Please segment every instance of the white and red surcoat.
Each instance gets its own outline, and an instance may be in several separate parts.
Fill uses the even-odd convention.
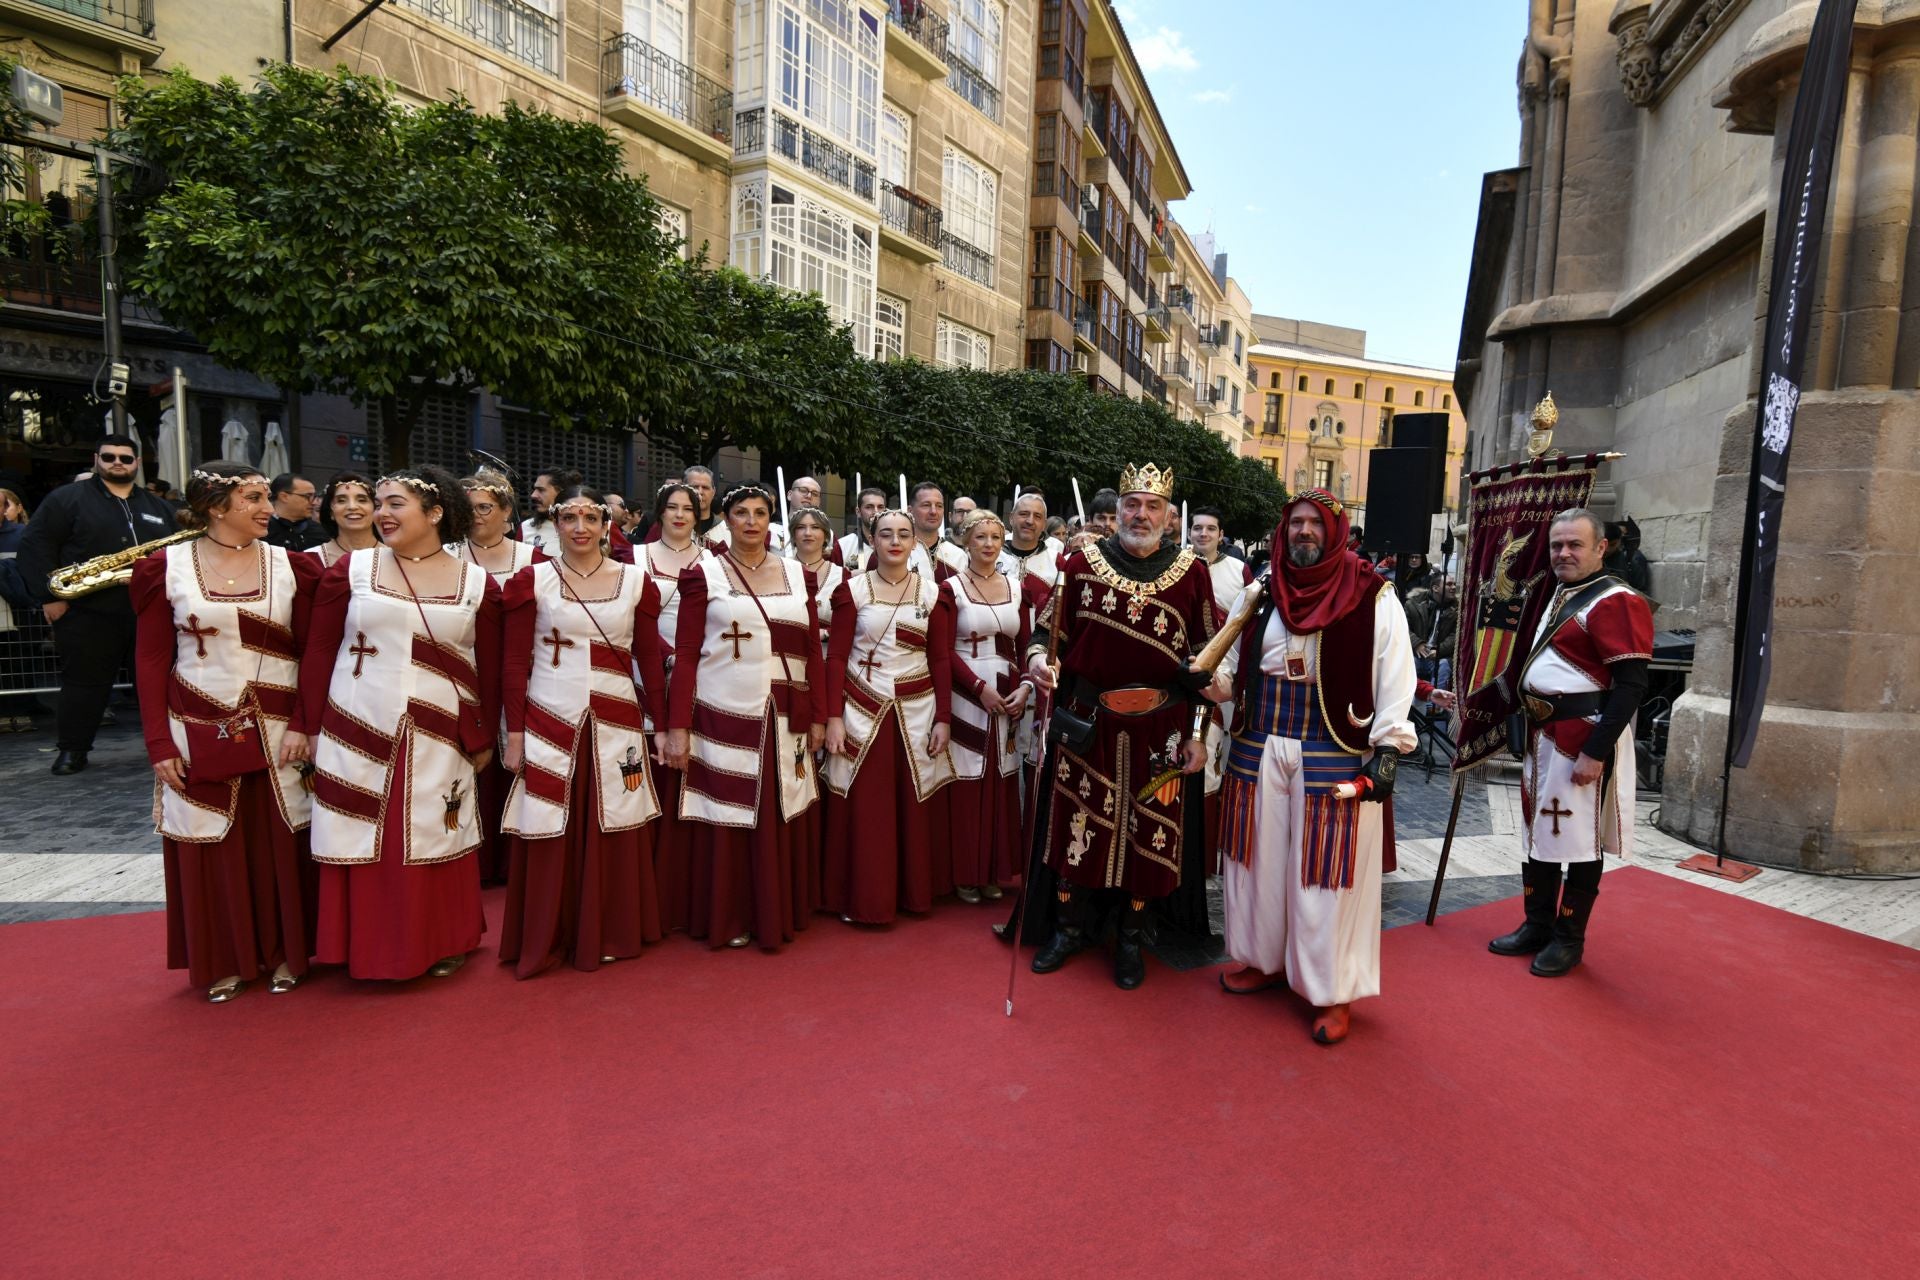
[[[1004,544],[999,556],[998,569],[1009,576],[1016,585],[1024,587],[1027,576],[1031,575],[1039,581],[1042,591],[1050,589],[1058,573],[1059,562],[1065,548],[1060,540],[1049,537],[1044,539],[1033,552],[1022,555],[1009,544]]]
[[[517,573],[535,562],[536,554],[542,549],[534,542],[506,539],[512,550],[512,561],[509,568],[499,571],[480,565],[503,591],[506,583]],[[471,541],[464,540],[458,543],[446,544],[444,549],[456,558],[479,566],[479,561],[474,557]]]
[[[185,795],[157,783],[156,830],[173,841],[215,844],[231,830],[241,778],[208,784],[193,782],[188,722],[213,727],[213,731],[253,732],[246,712],[256,710],[279,815],[291,830],[306,829],[313,805],[296,766],[278,766],[279,751],[297,704],[298,660],[292,623],[298,586],[288,550],[261,542],[255,544],[261,557],[261,590],[251,597],[221,597],[209,593],[191,544],[162,550],[165,593],[175,632],[172,667],[166,688],[166,709],[173,747],[188,768]]]
[[[585,821],[601,833],[634,829],[657,817],[660,807],[648,764],[649,748],[641,702],[633,675],[636,664],[652,684],[648,703],[658,719],[665,713],[657,630],[658,592],[643,572],[622,564],[612,592],[603,598],[576,595],[577,581],[564,579],[560,562],[547,561],[528,567],[509,584],[505,601],[509,646],[503,703],[508,731],[524,733],[523,765],[508,791],[501,830],[527,838],[551,838],[565,833],[571,820]],[[592,815],[568,813],[575,769],[591,768],[596,806]]]
[[[656,566],[650,549],[651,543],[636,545],[636,565],[652,583],[659,601],[659,610],[656,624],[663,667],[670,674],[673,666],[680,608],[681,571]],[[664,721],[663,715],[657,721],[649,707],[648,712],[650,731]],[[697,539],[695,545],[702,547],[693,564],[711,555]]]
[[[990,767],[997,776],[1014,776],[1020,768],[1016,726],[1006,715],[991,715],[980,700],[984,687],[992,687],[1002,698],[1010,698],[1024,677],[1019,663],[1030,636],[1030,613],[1015,578],[1003,570],[1000,574],[1008,587],[1009,601],[999,604],[986,603],[975,593],[971,576],[965,573],[942,582],[941,591],[953,615],[953,713],[951,725],[951,752],[957,777],[970,780],[982,778]]]
[[[493,734],[481,722],[480,678],[475,664],[476,620],[491,580],[478,566],[463,561],[459,590],[450,598],[412,598],[388,550],[355,550],[344,565],[349,589],[342,645],[334,656],[315,750],[312,855],[317,862],[350,865],[374,863],[383,857],[379,836],[388,805],[400,803],[406,816],[402,860],[408,866],[448,861],[471,853],[482,840],[475,771],[468,754],[485,746]],[[394,768],[404,755],[404,795],[394,793]]]
[[[1615,741],[1610,778],[1583,786],[1573,785],[1572,771],[1600,714],[1530,726],[1522,779],[1523,844],[1530,858],[1558,862],[1593,861],[1607,853],[1630,856],[1636,774],[1633,727],[1630,723]],[[1589,584],[1558,588],[1543,613],[1520,681],[1522,692],[1544,695],[1600,693],[1612,688],[1611,664],[1651,658],[1653,636],[1652,613],[1644,598],[1622,582],[1615,580],[1547,635],[1548,628],[1566,599]]]
[[[1215,600],[1216,616],[1224,619],[1231,616],[1242,593],[1253,580],[1253,575],[1246,563],[1221,553],[1208,567]],[[1205,795],[1216,795],[1224,785],[1228,735],[1226,728],[1233,723],[1234,707],[1230,700],[1218,705],[1208,721],[1206,737],[1207,755],[1204,786]]]
[[[790,822],[817,800],[814,760],[807,739],[812,723],[812,699],[822,662],[810,575],[795,560],[773,557],[784,573],[782,589],[750,594],[722,556],[710,556],[689,567],[681,579],[675,665],[669,681],[669,728],[689,730],[689,755],[680,802],[680,817],[722,826],[755,827],[762,784],[777,786],[782,819]]]
[[[833,613],[833,597],[843,582],[847,580],[847,570],[841,565],[829,562],[816,571],[815,607],[817,620],[822,636],[823,652],[829,638]]]
[[[954,778],[954,763],[950,749],[930,758],[925,749],[935,724],[949,719],[948,654],[935,643],[932,623],[941,588],[924,575],[916,576],[917,594],[898,605],[874,598],[877,574],[869,571],[849,577],[836,591],[832,609],[839,622],[830,645],[826,691],[826,714],[842,716],[850,756],[837,754],[828,757],[826,780],[836,795],[847,796],[870,750],[875,746],[888,709],[893,709],[918,799],[925,801]]]

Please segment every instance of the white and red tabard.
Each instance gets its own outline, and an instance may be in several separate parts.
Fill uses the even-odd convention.
[[[497,585],[501,587],[518,572],[532,564],[537,548],[535,543],[527,541],[507,540],[512,552],[511,566],[504,570],[496,571],[482,566]],[[474,557],[471,541],[464,540],[457,543],[446,544],[444,548],[449,554],[468,563],[479,565],[479,561]],[[552,527],[549,521],[547,527]]]
[[[809,620],[810,598],[805,569],[794,559],[774,558],[784,574],[781,590],[758,592],[758,602],[729,572],[725,558],[709,555],[687,571],[699,574],[705,589],[705,623],[693,685],[688,765],[681,794],[680,817],[718,825],[747,828],[756,826],[761,785],[777,786],[781,817],[788,822],[807,810],[817,798],[814,764],[804,725],[797,733],[788,718],[796,696],[808,694],[807,651],[818,643]],[[676,669],[675,684],[685,674]]]
[[[1028,574],[1038,579],[1043,589],[1050,589],[1058,573],[1059,560],[1063,554],[1063,545],[1060,540],[1050,537],[1043,539],[1034,550],[1023,555],[1014,549],[1010,543],[1003,544],[997,566],[999,571],[1010,576],[1016,586],[1022,586]]]
[[[335,661],[315,752],[312,854],[317,862],[350,865],[371,863],[380,859],[379,833],[388,805],[401,804],[406,817],[403,862],[410,865],[444,862],[470,853],[482,840],[474,767],[462,745],[462,721],[479,714],[479,682],[474,660],[477,616],[490,580],[486,572],[464,562],[459,590],[450,599],[412,599],[389,551],[375,548],[353,552],[346,569],[350,588],[342,646]],[[404,794],[394,794],[393,771],[403,752],[406,764]]]
[[[963,574],[947,580],[940,587],[953,603],[955,621],[955,655],[973,677],[994,689],[1003,698],[1011,696],[1020,680],[1019,655],[1024,604],[1016,581],[1002,570],[1010,600],[1000,604],[984,603],[975,592],[971,575]],[[1006,716],[989,715],[974,685],[955,671],[950,748],[957,777],[970,780],[983,777],[989,768],[1002,777],[1018,773],[1020,760],[1016,729]]]
[[[658,623],[659,643],[664,665],[669,675],[672,669],[680,608],[680,571],[663,566],[657,567],[653,559],[654,543],[635,544],[636,565],[652,581],[660,600]],[[702,548],[694,562],[708,557],[710,553]],[[649,720],[647,728],[650,733],[657,727]]]
[[[297,586],[287,549],[259,542],[261,589],[251,597],[215,597],[207,591],[192,545],[165,549],[165,592],[172,614],[176,641],[166,707],[173,742],[192,777],[188,723],[212,726],[215,734],[255,733],[249,710],[256,712],[271,773],[276,804],[286,826],[295,831],[307,828],[312,804],[296,766],[278,766],[279,751],[297,700],[297,656],[291,627]],[[212,844],[225,838],[231,828],[241,779],[188,787],[186,795],[156,783],[158,832],[175,841]]]
[[[835,602],[835,608],[855,611],[853,643],[844,677],[845,705],[842,714],[850,757],[836,754],[828,758],[826,780],[836,795],[846,796],[873,745],[889,706],[897,712],[895,718],[914,779],[916,797],[924,802],[955,777],[951,750],[929,759],[924,750],[937,718],[934,676],[930,668],[928,648],[931,619],[940,589],[926,574],[916,577],[917,594],[901,604],[874,599],[875,573],[867,572],[846,579]]]
[[[649,745],[633,676],[636,612],[649,586],[644,573],[623,564],[612,593],[604,599],[576,598],[572,583],[562,580],[560,562],[546,561],[529,569],[534,599],[533,653],[524,708],[524,764],[509,790],[501,829],[526,838],[551,838],[565,833],[571,817],[603,832],[631,830],[649,821],[661,812],[648,765]],[[592,814],[569,815],[574,769],[592,768],[596,807]]]
[[[817,571],[815,597],[816,615],[822,638],[823,655],[828,641],[833,609],[833,598],[836,591],[846,579],[847,571],[842,565],[826,563]]]
[[[1604,854],[1630,857],[1635,789],[1635,748],[1631,723],[1615,740],[1609,777],[1580,787],[1572,781],[1572,771],[1600,714],[1530,726],[1522,779],[1523,847],[1532,859],[1564,863],[1597,860]],[[1612,688],[1611,664],[1652,656],[1652,613],[1642,596],[1617,580],[1546,634],[1571,591],[1564,586],[1555,592],[1543,614],[1520,682],[1522,692],[1546,695],[1594,693]]]
[[[1223,619],[1230,617],[1243,592],[1253,580],[1253,574],[1245,562],[1224,554],[1217,557],[1208,567],[1215,602],[1216,616]],[[1227,727],[1233,723],[1234,705],[1230,700],[1219,705],[1209,720],[1206,733],[1207,759],[1204,785],[1205,795],[1216,795],[1224,784],[1228,734]]]

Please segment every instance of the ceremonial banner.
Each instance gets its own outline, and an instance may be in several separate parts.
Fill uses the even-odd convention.
[[[1467,541],[1459,571],[1460,611],[1453,668],[1457,698],[1455,772],[1464,771],[1507,749],[1506,720],[1517,707],[1517,678],[1542,612],[1554,591],[1548,551],[1549,521],[1560,511],[1585,505],[1594,483],[1598,454],[1575,457],[1544,458],[1498,468],[1470,476]]]
[[[1727,760],[1744,768],[1751,756],[1770,675],[1774,583],[1792,432],[1797,408],[1837,135],[1845,103],[1856,0],[1821,0],[1813,25],[1786,143],[1780,199],[1775,213],[1773,257],[1760,382],[1762,400],[1756,424],[1735,616],[1734,659]]]

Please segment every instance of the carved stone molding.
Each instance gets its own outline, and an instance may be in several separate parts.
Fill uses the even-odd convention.
[[[1748,0],[1618,0],[1609,19],[1608,29],[1617,39],[1616,56],[1626,97],[1636,107],[1649,108],[1660,99],[1668,85],[1745,4]]]

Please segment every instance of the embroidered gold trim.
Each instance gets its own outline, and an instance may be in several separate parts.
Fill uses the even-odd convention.
[[[1153,595],[1166,590],[1179,581],[1196,559],[1192,551],[1183,547],[1168,569],[1150,583],[1144,583],[1121,574],[1106,561],[1097,543],[1093,543],[1082,549],[1082,554],[1097,577],[1108,585],[1132,595]]]

